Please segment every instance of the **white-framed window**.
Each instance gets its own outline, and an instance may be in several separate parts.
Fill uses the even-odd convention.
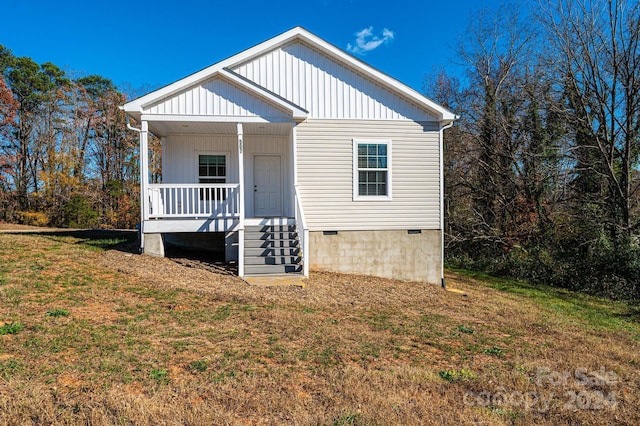
[[[391,140],[375,140],[353,139],[353,200],[392,200],[392,193],[391,149],[392,147]]]
[[[198,183],[226,183],[227,171],[227,158],[226,154],[202,153],[198,153],[197,157],[198,159]]]
[[[227,183],[228,163],[228,154],[222,153],[196,152],[198,176],[198,183],[205,184]],[[210,192],[200,189],[200,200],[210,200]],[[216,189],[216,198],[220,200],[224,200],[226,196],[226,192],[220,189]]]

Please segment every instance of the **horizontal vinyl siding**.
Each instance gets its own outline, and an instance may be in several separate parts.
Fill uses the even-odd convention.
[[[430,124],[430,128],[426,129],[420,124],[410,121],[309,120],[298,125],[296,129],[298,165],[298,179],[306,218],[311,230],[373,230],[396,229],[439,229],[439,149],[437,125]],[[353,201],[353,139],[379,139],[392,141],[392,201]]]
[[[286,113],[238,87],[220,78],[216,78],[198,85],[153,105],[144,111],[148,114],[183,115],[210,116],[238,116],[245,117],[249,116],[272,117],[287,117]]]
[[[310,118],[335,119],[406,120],[426,121],[433,118],[420,108],[363,76],[351,68],[330,58],[307,44],[297,41],[273,50],[235,67],[233,71],[308,111]]]

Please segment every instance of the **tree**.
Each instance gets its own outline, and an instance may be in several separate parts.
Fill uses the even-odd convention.
[[[118,211],[129,208],[128,204],[135,200],[137,185],[131,183],[137,182],[137,157],[136,144],[131,133],[127,131],[124,112],[118,108],[126,101],[125,96],[117,90],[111,81],[99,76],[88,76],[78,80],[78,84],[84,88],[87,96],[86,104],[90,113],[88,120],[88,137],[91,155],[91,163],[95,168],[101,189],[101,207],[103,222],[116,225],[120,224]]]
[[[568,107],[564,118],[572,124],[576,142],[574,192],[583,213],[588,204],[598,209],[596,214],[581,217],[604,223],[609,238],[614,246],[629,244],[632,233],[640,224],[632,218],[632,211],[637,205],[638,180],[633,173],[638,163],[640,151],[640,3],[621,0],[596,1],[588,0],[559,0],[547,2],[542,18],[549,35],[549,43],[555,52],[549,65],[555,70],[558,82],[563,85]]]

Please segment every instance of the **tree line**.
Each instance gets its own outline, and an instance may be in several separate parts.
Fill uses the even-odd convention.
[[[126,97],[109,79],[96,75],[73,78],[53,63],[39,64],[27,57],[15,57],[9,49],[0,45],[0,220],[29,224],[69,227],[133,228],[139,220],[139,180],[137,135],[126,128],[125,114],[117,107],[125,103]]]
[[[455,127],[445,132],[446,252],[449,265],[477,269],[605,295],[636,299],[640,297],[639,195],[640,119],[640,3],[622,0],[541,0],[529,9],[517,9],[513,4],[475,14],[456,55],[466,74],[455,76],[441,72],[426,81],[425,90],[462,117]]]

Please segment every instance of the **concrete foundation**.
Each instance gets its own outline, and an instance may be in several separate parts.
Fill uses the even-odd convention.
[[[224,239],[225,255],[225,263],[238,262],[238,253],[239,246],[238,241],[238,232],[227,232]]]
[[[363,231],[309,232],[310,268],[340,272],[377,276],[387,278],[425,282],[441,285],[441,230],[390,230],[388,231]]]
[[[151,256],[164,257],[165,255],[164,246],[163,235],[159,233],[144,233],[144,248],[143,253]]]

